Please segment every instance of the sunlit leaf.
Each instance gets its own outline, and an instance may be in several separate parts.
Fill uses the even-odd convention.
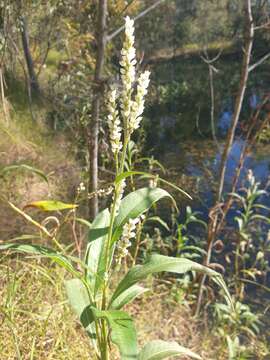
[[[141,295],[147,291],[149,291],[149,289],[144,288],[141,286],[135,284],[122,293],[114,300],[110,306],[111,309],[119,310],[120,309],[127,304],[131,302],[137,297]]]
[[[116,177],[115,182],[117,184],[124,179],[135,175],[140,175],[144,178],[149,178],[156,179],[157,175],[156,174],[152,174],[140,171],[128,171],[120,174]],[[180,192],[190,199],[192,199],[192,197],[187,193],[183,190],[174,184],[160,177],[158,177],[158,181],[159,181],[166,184],[167,185]]]
[[[155,340],[145,345],[139,354],[139,360],[160,360],[165,359],[169,357],[176,356],[186,356],[193,359],[198,359],[198,360],[202,359],[200,356],[185,348],[179,345],[175,342],[168,342],[160,340]]]
[[[203,273],[210,276],[225,292],[226,300],[232,305],[231,298],[225,283],[221,275],[213,270],[202,265],[184,258],[180,258],[170,257],[156,254],[149,257],[146,262],[142,265],[138,265],[130,269],[128,272],[118,285],[112,297],[111,302],[112,302],[126,290],[138,282],[144,279],[149,275],[156,273],[165,271],[174,273],[183,274],[190,271],[194,271]]]
[[[166,191],[162,189],[158,188],[143,188],[133,192],[129,194],[124,198],[122,200],[120,206],[118,215],[115,220],[114,227],[114,233],[113,240],[115,243],[121,234],[123,225],[129,221],[129,219],[134,219],[138,217],[148,210],[155,203],[161,199],[166,197],[172,200],[171,195]]]
[[[90,307],[91,305],[89,295],[85,286],[81,280],[77,278],[66,281],[65,284],[68,298],[71,306],[83,326],[92,340],[95,347],[97,346],[95,340],[96,338],[96,334],[93,314]]]
[[[110,220],[110,214],[108,208],[99,213],[93,222],[91,227],[89,231],[85,262],[88,268],[87,272],[87,276],[91,284],[94,294],[96,294],[104,280],[104,275],[106,267],[106,260],[107,262],[105,251],[105,242],[108,235],[109,224]]]
[[[60,201],[50,200],[41,200],[43,201],[38,201],[32,202],[28,204],[24,207],[24,209],[26,208],[33,207],[43,211],[56,211],[68,209],[74,209],[79,206],[75,204],[70,204],[64,203]]]

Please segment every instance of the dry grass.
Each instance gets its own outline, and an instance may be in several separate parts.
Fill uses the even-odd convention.
[[[18,258],[5,261],[2,258],[2,263],[0,269],[0,281],[1,285],[0,296],[0,304],[1,308],[0,317],[1,325],[0,348],[1,359],[10,360],[21,359],[25,360],[36,359],[53,359],[58,360],[89,359],[89,345],[88,340],[75,321],[66,300],[63,288],[64,272],[60,269],[53,266],[44,267],[40,262],[32,259],[27,261]]]
[[[49,261],[18,256],[9,257],[1,256],[0,262],[0,360],[46,360],[79,360],[94,359],[88,339],[72,312],[67,302],[64,287],[64,280],[66,275],[63,269],[53,265]],[[177,342],[191,349],[201,355],[204,360],[227,360],[228,356],[222,340],[203,324],[193,318],[188,307],[175,303],[170,292],[170,287],[161,284],[159,280],[150,281],[146,285],[153,288],[154,292],[146,293],[142,298],[138,299],[126,309],[135,319],[139,342],[140,346],[153,339],[160,339]],[[248,359],[261,360],[268,360],[263,343],[257,339],[249,344],[252,350],[257,349],[257,355]],[[115,350],[113,352],[112,360],[119,360]],[[188,360],[181,356],[178,360]]]
[[[7,166],[15,164],[26,164],[43,171],[49,179],[49,185],[43,180],[35,174],[25,171],[13,171],[0,178],[1,184],[1,197],[7,198],[17,206],[22,208],[28,203],[32,201],[51,199],[66,201],[72,201],[74,197],[76,187],[80,182],[80,166],[75,162],[72,152],[72,147],[62,135],[53,135],[41,125],[37,123],[33,124],[28,117],[20,117],[20,113],[15,113],[8,124],[0,116],[0,170]],[[22,234],[26,234],[30,232],[29,226],[10,209],[6,202],[1,201],[0,212],[0,240],[6,240]]]
[[[25,257],[2,257],[0,267],[0,321],[1,325],[0,346],[1,360],[15,360],[20,359],[25,360],[36,359],[40,360],[47,359],[61,360],[92,359],[88,340],[76,319],[71,311],[66,299],[63,285],[65,274],[61,268],[53,266],[45,260],[26,259]],[[138,331],[139,342],[141,346],[151,339],[159,339],[175,341],[194,350],[202,355],[205,360],[226,359],[209,353],[209,334],[205,332],[200,334],[198,324],[191,316],[190,312],[183,306],[174,304],[167,288],[154,287],[158,295],[149,294],[138,300],[127,309],[134,317]],[[216,341],[214,349],[219,349]],[[118,355],[114,355],[114,359],[118,359]]]

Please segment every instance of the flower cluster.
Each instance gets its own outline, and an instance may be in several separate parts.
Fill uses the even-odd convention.
[[[123,89],[121,103],[122,113],[123,119],[129,119],[131,114],[132,103],[131,98],[132,92],[132,88],[135,81],[135,76],[136,72],[135,68],[136,64],[136,51],[134,45],[134,20],[131,20],[128,16],[125,19],[125,38],[123,46],[121,53],[122,57],[120,62],[121,70],[120,69],[121,74],[121,78],[123,86]]]
[[[121,68],[121,75],[122,81],[126,91],[130,91],[135,80],[135,75],[136,55],[136,51],[134,45],[135,38],[134,35],[134,22],[135,21],[126,16],[125,21],[125,38],[121,52],[122,58],[120,62]]]
[[[122,259],[126,257],[128,253],[128,249],[131,245],[131,239],[136,237],[136,228],[138,224],[143,216],[142,214],[142,216],[134,219],[130,219],[129,222],[124,225],[121,238],[118,243],[117,246],[118,252],[116,260],[117,264],[120,265],[122,260]]]
[[[133,101],[133,91],[136,75],[136,52],[134,46],[134,20],[132,20],[128,17],[125,18],[125,38],[121,55],[120,68],[123,88],[121,96],[121,113],[125,130],[127,135],[130,136],[134,130],[138,129],[141,121],[144,108],[145,96],[146,96],[149,83],[150,72],[148,71],[143,72],[139,77],[137,83],[137,92]],[[110,94],[108,104],[109,114],[108,119],[111,145],[113,154],[116,156],[122,148],[121,135],[122,129],[116,102],[116,90],[113,90]]]
[[[113,186],[109,186],[109,187],[101,189],[99,189],[95,192],[93,193],[89,193],[88,195],[88,199],[91,199],[93,196],[98,195],[100,197],[104,197],[110,195],[113,191],[114,190]]]
[[[117,196],[115,206],[115,215],[117,215],[120,207],[121,202],[124,192],[125,186],[126,188],[126,183],[124,179],[123,179],[119,185],[118,194],[115,193],[114,196]],[[113,200],[114,202],[114,199]]]
[[[131,115],[130,120],[128,125],[130,134],[135,130],[139,128],[140,123],[142,119],[142,115],[144,110],[144,106],[145,98],[149,84],[150,80],[149,78],[150,76],[150,72],[148,71],[144,71],[140,76],[138,80],[137,93],[135,97],[135,101],[132,102]]]
[[[121,132],[122,130],[119,115],[117,108],[116,99],[117,94],[115,89],[111,91],[108,101],[108,109],[109,113],[108,118],[108,123],[109,127],[110,135],[111,148],[114,155],[116,156],[121,149],[122,147],[121,136]]]

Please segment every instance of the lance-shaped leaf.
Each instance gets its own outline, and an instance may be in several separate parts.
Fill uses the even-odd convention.
[[[120,309],[127,304],[131,302],[137,297],[149,290],[141,286],[135,284],[126,290],[119,296],[114,300],[110,306],[111,309],[119,310]]]
[[[118,215],[115,220],[114,227],[114,231],[113,242],[117,241],[121,233],[123,225],[129,221],[129,219],[134,219],[138,217],[148,210],[152,205],[158,201],[163,198],[170,198],[172,201],[173,199],[170,194],[166,191],[162,189],[158,188],[142,188],[131,193],[122,199],[120,206]]]
[[[91,305],[89,295],[87,290],[85,286],[81,280],[77,278],[66,281],[65,284],[68,298],[71,306],[75,313],[78,317],[82,325],[85,329],[90,337],[94,347],[97,349],[96,340],[96,334],[93,314],[90,307]]]
[[[165,359],[169,357],[176,356],[187,356],[193,359],[197,359],[198,360],[202,359],[200,356],[187,349],[186,348],[179,345],[175,342],[168,342],[160,340],[156,340],[150,342],[143,347],[139,354],[139,360],[160,360]]]
[[[149,275],[156,273],[165,271],[170,272],[181,274],[191,271],[195,271],[203,273],[212,277],[213,281],[215,281],[218,285],[222,287],[225,293],[227,301],[232,304],[231,298],[225,283],[221,275],[213,270],[206,267],[202,265],[187,259],[183,258],[177,258],[160,255],[155,254],[155,255],[150,256],[144,265],[138,265],[130,269],[123,279],[121,281],[117,287],[112,297],[111,302],[112,303],[126,290],[138,282],[144,279]]]
[[[133,320],[127,313],[123,311],[115,310],[101,311],[93,307],[91,307],[93,314],[96,319],[105,319],[108,323],[110,328],[111,340],[118,348],[121,356],[121,360],[138,360],[137,336]]]
[[[144,178],[156,179],[157,177],[157,175],[139,171],[128,171],[122,173],[117,176],[115,182],[116,184],[120,182],[122,180],[126,178],[130,177],[134,175],[140,175]],[[159,181],[167,185],[180,192],[190,199],[192,200],[192,197],[187,193],[183,190],[174,184],[162,178],[158,177],[158,181]]]
[[[108,234],[109,225],[110,221],[110,214],[108,208],[99,213],[93,222],[91,227],[89,231],[88,242],[86,254],[85,262],[88,268],[87,275],[90,281],[94,294],[97,293],[104,279],[104,275],[106,267],[106,262],[105,245]]]
[[[42,246],[36,245],[24,244],[8,243],[10,244],[6,244],[0,245],[0,250],[11,250],[17,252],[27,253],[35,255],[43,256],[44,257],[49,258],[64,268],[69,272],[76,276],[78,276],[79,273],[76,271],[71,262],[67,257],[59,253],[52,249]],[[79,259],[75,259],[78,260],[79,263]]]
[[[79,206],[75,204],[70,204],[64,203],[60,201],[50,200],[41,200],[43,201],[38,201],[32,202],[28,204],[24,207],[24,209],[26,208],[33,207],[43,211],[56,211],[68,209],[73,209]]]

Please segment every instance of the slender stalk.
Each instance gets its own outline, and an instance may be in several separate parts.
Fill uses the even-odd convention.
[[[113,227],[114,221],[116,214],[116,205],[120,194],[121,184],[122,183],[118,183],[115,189],[113,202],[111,212],[109,230],[107,240],[105,246],[105,250],[106,268],[105,273],[108,274],[109,270],[110,262],[110,258],[109,254],[110,250],[113,231]],[[106,320],[101,321],[102,342],[101,351],[102,349],[101,358],[103,360],[109,359],[108,347],[108,343],[107,339],[108,337]],[[120,175],[123,171],[124,167],[124,163],[126,155],[127,147],[129,140],[128,136],[124,141],[123,149],[121,157],[119,173]],[[106,310],[107,300],[107,290],[109,283],[109,278],[105,280],[103,290],[102,298],[102,302],[101,306],[102,310]],[[116,175],[118,175],[118,171],[117,173]]]
[[[254,26],[252,12],[251,0],[245,0],[243,9],[245,14],[245,19],[246,23],[244,37],[245,35],[245,46],[242,67],[240,82],[232,119],[232,124],[229,130],[221,160],[218,189],[216,196],[216,200],[215,204],[211,210],[209,216],[210,217],[208,229],[207,246],[207,253],[204,262],[204,266],[209,266],[212,254],[212,250],[217,234],[219,222],[223,211],[221,200],[224,189],[225,177],[228,157],[234,140],[236,128],[240,117],[249,74],[249,67],[253,45],[254,30]],[[202,301],[203,289],[206,277],[204,274],[200,281],[199,290],[195,313],[196,317],[200,311]]]
[[[94,80],[96,87],[94,96],[93,96],[91,121],[88,130],[88,149],[90,158],[89,169],[89,193],[94,193],[93,197],[89,199],[89,212],[90,218],[94,219],[98,212],[98,197],[97,193],[98,185],[98,147],[99,127],[100,105],[102,100],[103,84],[103,78],[102,78],[105,59],[106,38],[107,14],[107,0],[98,0],[98,12],[97,33],[96,37],[98,50],[97,51],[96,59]]]

